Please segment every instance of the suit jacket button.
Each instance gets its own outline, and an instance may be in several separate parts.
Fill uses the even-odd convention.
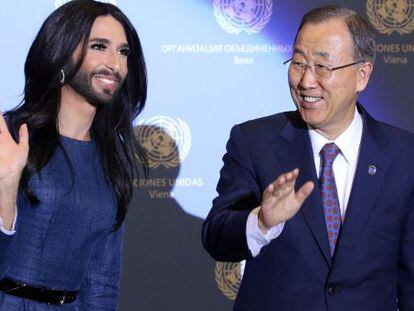
[[[327,289],[328,294],[332,296],[336,294],[336,292],[337,292],[335,287],[333,286],[329,286]]]

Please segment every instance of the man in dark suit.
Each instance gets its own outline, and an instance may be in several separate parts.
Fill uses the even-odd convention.
[[[412,163],[414,156],[414,136],[407,132],[374,120],[357,101],[358,93],[364,90],[372,72],[375,56],[374,32],[365,20],[353,11],[337,6],[327,6],[312,10],[303,17],[295,41],[293,55],[289,65],[289,87],[297,110],[246,122],[232,128],[217,189],[218,195],[203,226],[202,236],[204,247],[217,261],[247,261],[234,310],[336,310],[369,311],[414,310],[414,171]]]

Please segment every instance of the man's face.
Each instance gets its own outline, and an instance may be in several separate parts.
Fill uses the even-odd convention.
[[[123,26],[110,15],[98,17],[95,21],[92,27],[90,36],[84,61],[81,67],[74,77],[69,83],[70,87],[92,105],[97,107],[106,104],[111,103],[116,96],[128,72],[127,63],[127,57],[129,53],[129,49]],[[79,47],[74,58],[76,59],[76,54],[79,53]]]
[[[315,77],[312,69],[308,68],[303,72],[295,71],[291,63],[289,71],[289,84],[292,98],[303,120],[310,126],[326,137],[333,139],[343,132],[352,121],[354,115],[357,96],[357,92],[362,91],[367,83],[373,66],[368,63],[363,63],[330,72],[329,77]],[[353,58],[354,50],[352,38],[346,25],[340,20],[332,19],[332,20],[316,24],[310,23],[303,26],[298,35],[295,45],[292,63],[298,62],[312,66],[319,64],[332,68],[360,61]]]

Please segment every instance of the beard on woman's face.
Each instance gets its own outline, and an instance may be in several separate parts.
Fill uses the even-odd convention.
[[[112,104],[118,98],[124,80],[119,73],[114,73],[108,70],[104,69],[93,71],[83,71],[80,69],[68,84],[80,95],[90,104],[97,108],[106,105]]]

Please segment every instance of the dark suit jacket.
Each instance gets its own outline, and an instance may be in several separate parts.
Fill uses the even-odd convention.
[[[248,259],[234,310],[285,310],[386,311],[397,310],[397,298],[400,311],[414,310],[414,165],[414,135],[397,128],[378,122],[359,106],[363,121],[363,132],[358,163],[344,223],[342,227],[334,258],[331,258],[309,135],[306,126],[296,112],[283,113],[247,122],[232,128],[217,189],[219,195],[213,202],[213,207],[203,226],[202,238],[205,249],[218,261],[237,261]],[[251,210],[260,204],[263,190],[281,174],[298,167],[300,171],[296,188],[311,179],[317,185],[297,214],[286,222],[281,235],[263,248],[258,256],[252,258],[246,242],[246,221]],[[368,168],[371,164],[377,168],[375,174],[368,174]]]

